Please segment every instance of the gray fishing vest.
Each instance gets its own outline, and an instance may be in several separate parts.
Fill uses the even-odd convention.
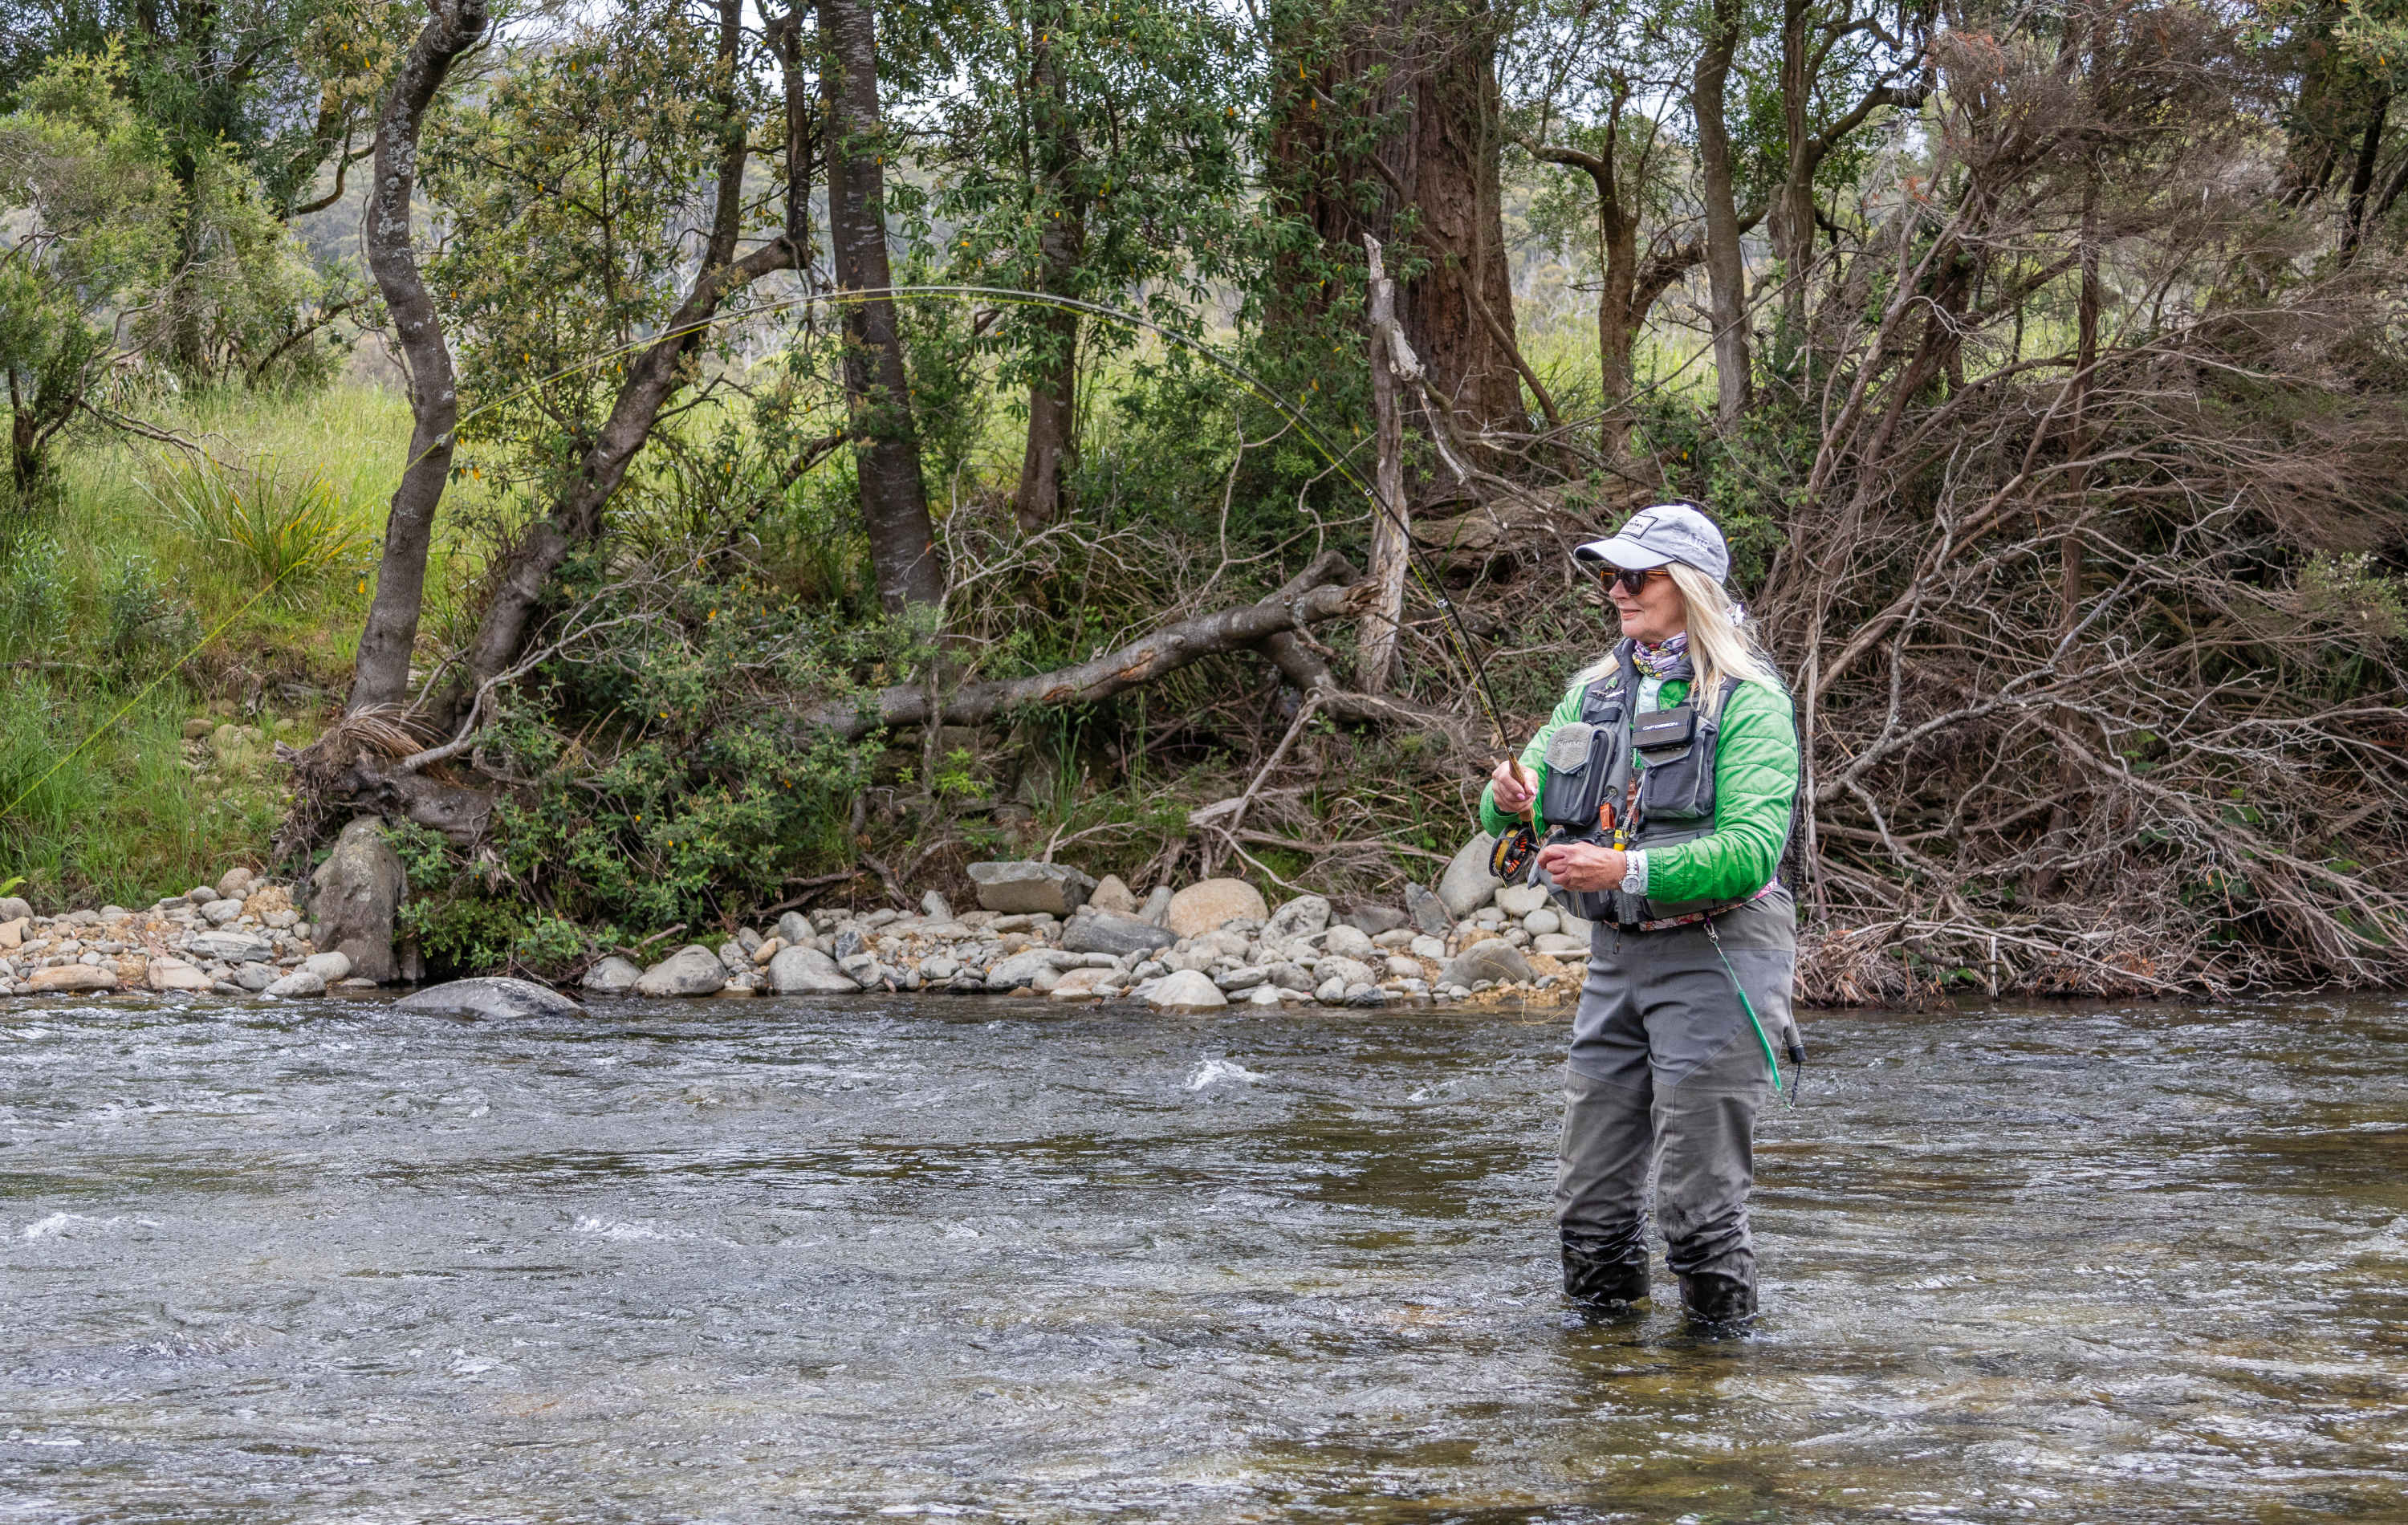
[[[1612,845],[1613,835],[1599,825],[1599,807],[1610,802],[1618,817],[1624,810],[1636,763],[1643,759],[1637,798],[1624,825],[1623,845],[1629,850],[1669,848],[1706,836],[1713,829],[1720,720],[1739,684],[1726,678],[1712,718],[1698,708],[1695,692],[1675,708],[1637,716],[1639,681],[1630,640],[1618,645],[1619,678],[1591,683],[1583,696],[1581,720],[1560,727],[1550,739],[1545,755],[1548,775],[1538,804],[1541,824],[1554,828],[1553,839]],[[1624,894],[1617,888],[1576,893],[1555,885],[1534,865],[1531,883],[1545,884],[1557,902],[1573,916],[1627,926],[1735,906],[1744,900],[1672,900]]]

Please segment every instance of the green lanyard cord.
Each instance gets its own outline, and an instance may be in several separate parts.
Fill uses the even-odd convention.
[[[1712,919],[1710,914],[1703,919],[1708,935],[1731,984],[1742,1009],[1751,1023],[1768,1063],[1772,1087],[1776,1094],[1784,1092],[1781,1074],[1773,1048],[1744,988],[1724,951]],[[1795,1086],[1789,1088],[1787,1105],[1795,1107]]]

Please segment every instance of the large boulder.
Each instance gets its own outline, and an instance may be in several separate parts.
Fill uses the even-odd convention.
[[[647,997],[698,997],[715,994],[726,985],[728,972],[713,952],[697,944],[690,944],[645,971],[634,985],[635,994]]]
[[[1331,903],[1325,898],[1314,895],[1304,895],[1282,904],[1266,921],[1261,936],[1265,942],[1280,942],[1321,932],[1329,926],[1331,915]]]
[[[1065,951],[1078,953],[1101,953],[1116,955],[1168,948],[1179,941],[1173,933],[1134,915],[1087,910],[1072,917],[1065,928],[1061,945]]]
[[[586,1016],[586,1010],[567,997],[543,985],[514,978],[486,977],[449,982],[414,993],[394,1003],[394,1010],[419,1015],[467,1016],[494,1020],[497,1019]]]
[[[113,969],[74,963],[34,971],[28,978],[35,994],[104,991],[113,989],[119,982]]]
[[[1469,987],[1483,979],[1503,983],[1530,981],[1534,974],[1520,951],[1503,939],[1491,939],[1470,945],[1449,963],[1434,984]]]
[[[1118,874],[1107,874],[1097,885],[1086,903],[1093,908],[1134,916],[1139,914],[1140,906],[1130,888]]]
[[[351,961],[351,976],[387,985],[398,977],[394,947],[394,916],[408,888],[405,870],[376,817],[361,817],[345,826],[329,858],[313,872],[310,917],[317,928],[316,945],[344,953]]]
[[[1148,1003],[1158,1010],[1193,1012],[1223,1008],[1228,1004],[1227,998],[1208,976],[1198,971],[1183,971],[1163,977],[1147,995]]]
[[[163,955],[152,957],[148,962],[145,984],[153,991],[187,991],[205,992],[213,988],[213,982],[206,972],[180,958]]]
[[[859,993],[859,983],[839,971],[829,956],[808,944],[785,946],[773,956],[767,970],[769,989],[778,995]]]
[[[1180,938],[1197,937],[1212,931],[1230,921],[1242,918],[1266,919],[1269,912],[1259,891],[1243,881],[1226,877],[1206,880],[1179,890],[1169,900],[1161,924]]]
[[[1488,865],[1496,839],[1485,833],[1478,833],[1461,847],[1442,873],[1436,893],[1451,915],[1459,920],[1484,906],[1503,882],[1490,873]]]
[[[968,864],[968,871],[982,909],[1002,914],[1047,913],[1066,917],[1086,901],[1097,884],[1079,870],[1066,865],[1025,861],[992,861]]]
[[[643,973],[641,967],[624,957],[609,956],[597,962],[587,971],[580,982],[580,988],[599,994],[622,995],[633,988]]]

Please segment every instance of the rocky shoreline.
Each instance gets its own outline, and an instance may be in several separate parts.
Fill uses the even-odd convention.
[[[14,996],[103,993],[119,990],[208,992],[231,996],[315,996],[339,986],[374,990],[375,981],[352,978],[352,960],[341,951],[321,951],[313,940],[317,929],[295,909],[291,887],[259,882],[248,869],[236,868],[212,885],[202,885],[137,912],[112,905],[37,918],[22,899],[0,899],[0,990]]]
[[[1135,1000],[1168,1012],[1306,1002],[1364,1006],[1469,999],[1497,992],[1546,1001],[1576,997],[1588,942],[1586,924],[1569,923],[1540,890],[1502,885],[1485,874],[1485,839],[1472,841],[1433,890],[1409,885],[1403,906],[1303,895],[1271,907],[1248,882],[1218,878],[1139,897],[1114,875],[1098,882],[1069,866],[1010,861],[970,866],[980,908],[958,914],[934,891],[914,914],[892,909],[786,912],[776,922],[683,945],[646,966],[622,953],[595,961],[575,986],[583,997],[671,998],[901,992],[1035,995],[1060,1001]],[[16,997],[149,989],[279,999],[378,989],[355,962],[395,969],[384,947],[361,948],[357,927],[324,952],[290,886],[263,884],[237,868],[219,881],[136,912],[115,906],[36,918],[25,902],[0,900],[0,990]],[[525,981],[455,981],[461,1009],[509,1015],[548,1009]],[[408,1002],[423,1010],[452,1010],[444,998],[422,991]]]

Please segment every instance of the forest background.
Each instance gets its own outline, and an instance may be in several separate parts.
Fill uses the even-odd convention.
[[[1735,544],[1734,584],[1791,683],[1812,746],[1791,858],[1814,1000],[1897,999],[1956,986],[2129,995],[2408,974],[2408,335],[2402,318],[2408,7],[2373,4],[1857,4],[1856,0],[617,0],[488,9],[488,0],[7,0],[0,43],[0,355],[10,413],[0,556],[0,868],[44,900],[148,902],[237,857],[300,868],[352,809],[388,813],[412,877],[405,922],[434,969],[561,972],[650,934],[827,900],[911,899],[979,857],[1058,856],[1144,885],[1233,870],[1265,887],[1393,895],[1453,855],[1502,727],[1518,741],[1610,638],[1608,612],[1564,553],[1660,496],[1708,502]]]

